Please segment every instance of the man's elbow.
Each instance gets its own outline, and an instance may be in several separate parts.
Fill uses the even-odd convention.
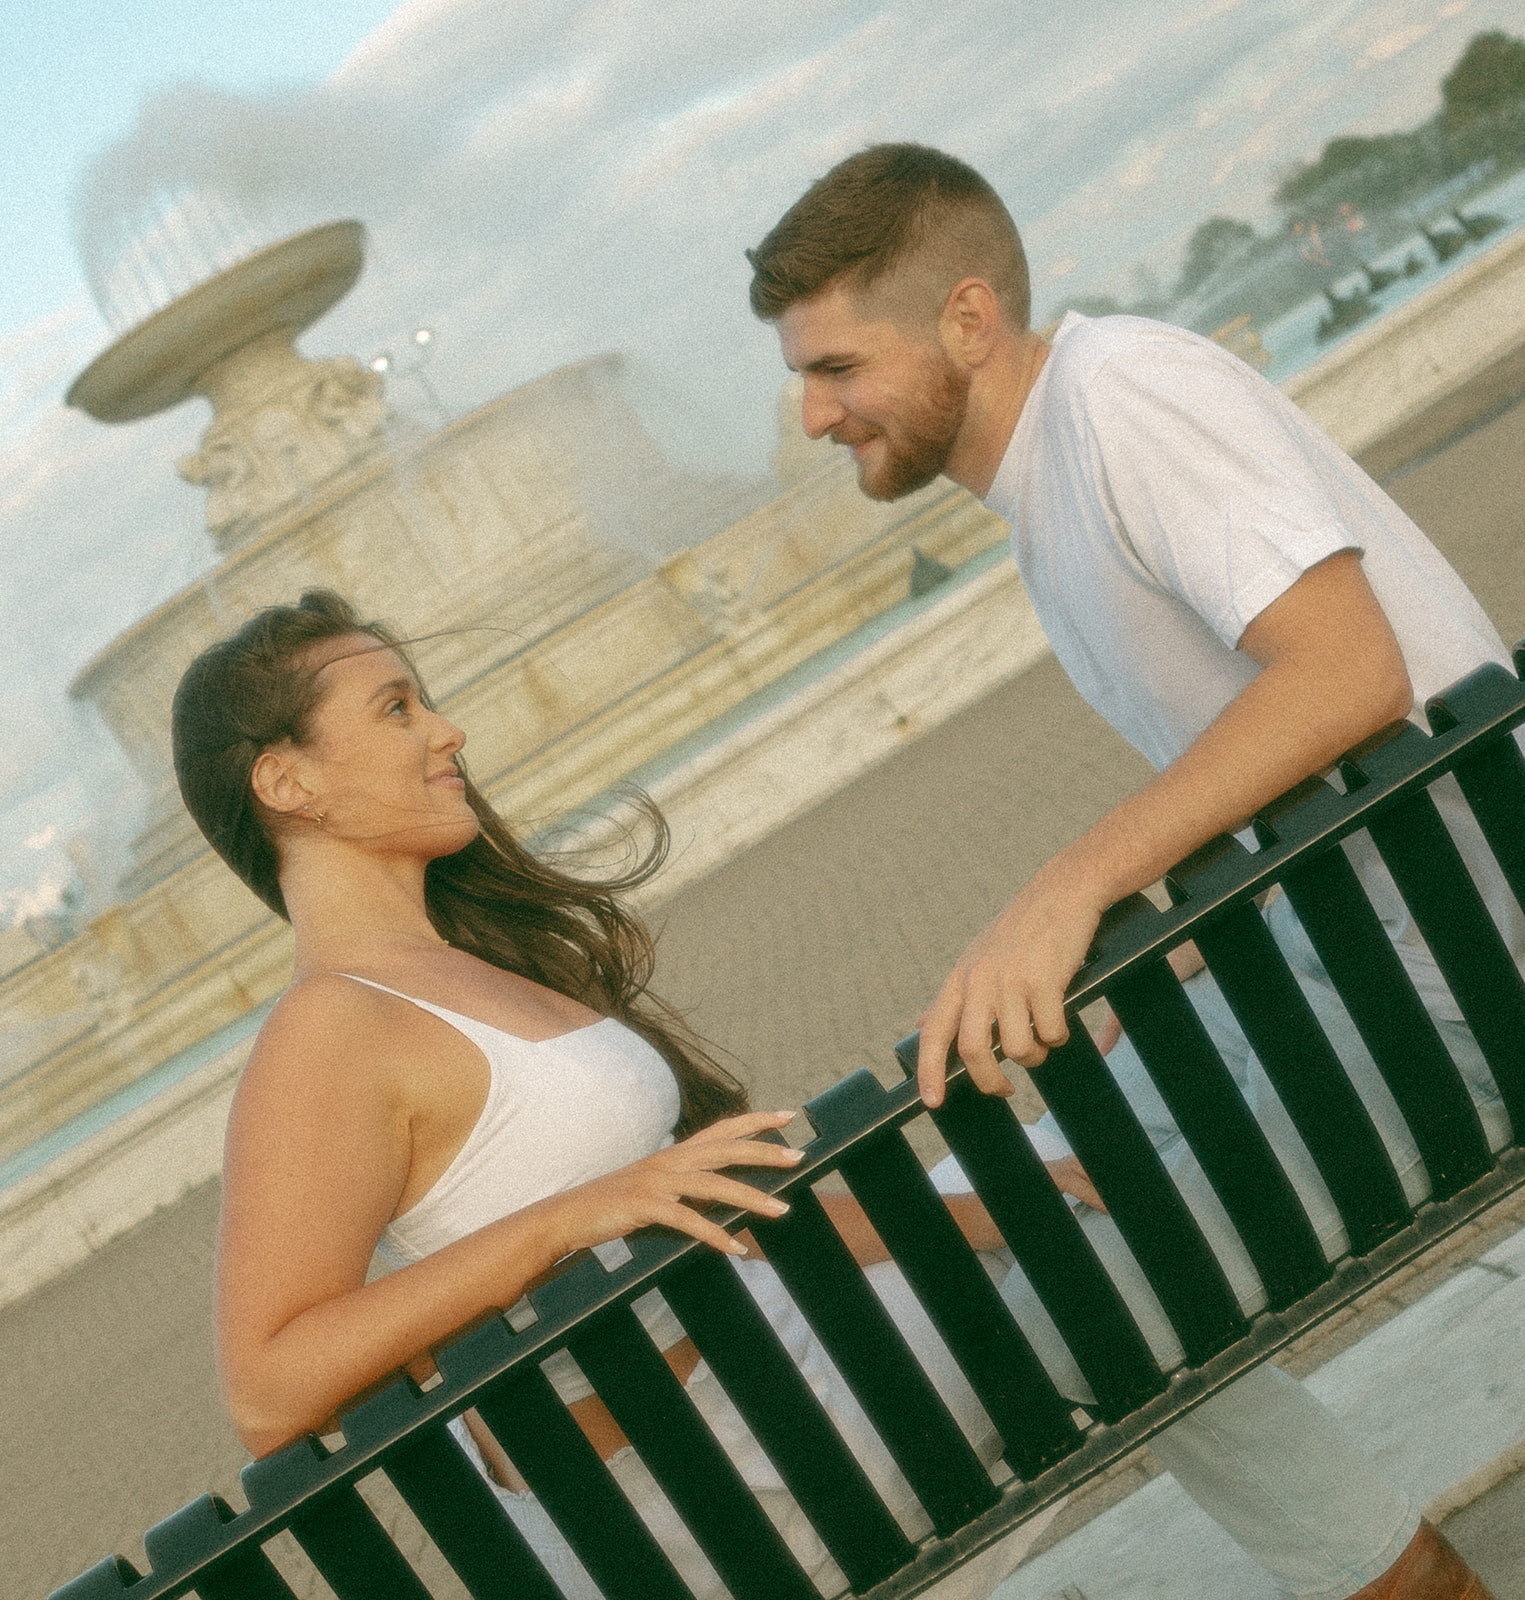
[[[1371,687],[1370,733],[1408,717],[1413,707],[1414,695],[1413,686],[1401,653],[1394,641],[1391,649],[1380,664]]]
[[[1368,658],[1356,672],[1345,672],[1331,697],[1330,706],[1338,721],[1337,741],[1347,751],[1395,723],[1407,718],[1413,707],[1414,691],[1403,659],[1394,642],[1391,652],[1384,652],[1374,660]]]
[[[1381,709],[1381,721],[1378,728],[1386,728],[1388,722],[1399,722],[1411,712],[1415,703],[1415,690],[1398,643],[1395,639],[1378,675],[1376,693]]]

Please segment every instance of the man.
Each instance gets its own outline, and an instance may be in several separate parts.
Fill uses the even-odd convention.
[[[1441,557],[1394,505],[1274,388],[1229,353],[1184,331],[1135,318],[1065,319],[1051,345],[1030,329],[1027,271],[1017,230],[993,189],[961,161],[915,145],[881,145],[847,159],[811,188],[753,252],[752,308],[777,326],[786,363],[804,378],[804,428],[851,448],[867,495],[894,500],[945,473],[1009,520],[1020,573],[1057,655],[1084,696],[1154,763],[1158,775],[1045,865],[967,949],[921,1022],[920,1082],[927,1104],[939,1104],[951,1044],[985,1092],[1011,1093],[992,1046],[1029,1067],[1068,1036],[1062,1001],[1107,905],[1154,882],[1175,863],[1485,660],[1508,660],[1486,617]],[[1163,1434],[1155,1447],[1190,1493],[1294,1593],[1338,1600],[1485,1600],[1483,1584],[1295,1384],[1263,1368]],[[1390,882],[1370,851],[1356,863],[1415,982],[1467,1075],[1495,1147],[1509,1136],[1491,1079]],[[1283,900],[1271,921],[1390,1147],[1412,1199],[1427,1184],[1411,1140]],[[1264,1305],[1264,1292],[1127,1042],[1112,1053],[1113,1069],[1212,1240],[1247,1310]],[[1304,1198],[1331,1257],[1345,1248],[1338,1219],[1208,976],[1187,987]],[[1465,852],[1481,863],[1486,854],[1457,793],[1437,797]],[[1517,910],[1496,882],[1489,897],[1517,952],[1525,944]],[[1160,1359],[1180,1360],[1167,1328],[1130,1295]],[[1128,1268],[1104,1219],[1090,1215],[1087,1229],[1121,1278]],[[1073,1386],[1077,1378],[1051,1340],[1043,1358]],[[1018,1281],[1003,1289],[1021,1318],[1029,1291]]]

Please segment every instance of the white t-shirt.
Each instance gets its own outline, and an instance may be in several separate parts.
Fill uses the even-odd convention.
[[[1354,548],[1398,639],[1415,690],[1414,720],[1423,726],[1423,701],[1486,661],[1510,661],[1498,634],[1459,577],[1407,516],[1284,395],[1236,356],[1189,331],[1135,317],[1086,318],[1072,312],[1062,321],[985,502],[1012,525],[1012,547],[1024,584],[1058,658],[1084,698],[1159,770],[1178,758],[1261,669],[1235,647],[1248,624],[1311,567],[1338,551]],[[1350,852],[1431,1012],[1454,1020],[1460,1015],[1365,835]],[[1517,959],[1525,952],[1525,920],[1496,870],[1452,779],[1433,791]]]

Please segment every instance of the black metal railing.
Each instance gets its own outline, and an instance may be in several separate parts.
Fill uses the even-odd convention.
[[[623,1267],[584,1260],[530,1297],[538,1321],[518,1331],[493,1314],[435,1352],[441,1380],[424,1390],[403,1376],[344,1414],[338,1449],[311,1438],[244,1469],[245,1512],[205,1495],[145,1535],[149,1574],[112,1557],[55,1593],[70,1600],[166,1600],[193,1590],[205,1600],[286,1600],[292,1593],[263,1546],[287,1529],[341,1600],[426,1600],[429,1592],[357,1491],[357,1480],[384,1471],[471,1595],[483,1600],[555,1600],[560,1591],[445,1426],[474,1405],[609,1600],[683,1600],[689,1591],[552,1389],[540,1362],[568,1349],[737,1600],[813,1600],[817,1593],[630,1308],[639,1295],[659,1288],[858,1595],[911,1596],[1393,1272],[1525,1180],[1525,986],[1426,788],[1452,772],[1513,894],[1525,907],[1525,763],[1510,732],[1525,720],[1525,684],[1501,667],[1485,667],[1430,705],[1431,735],[1405,723],[1342,763],[1346,793],[1310,779],[1256,820],[1259,851],[1219,838],[1169,875],[1170,910],[1137,896],[1110,911],[1067,1004],[1108,998],[1243,1242],[1264,1287],[1268,1309],[1247,1317],[1188,1208],[1082,1026],[1033,1075],[1179,1336],[1186,1364],[1162,1371],[1121,1295],[1005,1104],[978,1094],[959,1067],[934,1118],[1095,1393],[1083,1414],[1056,1387],[911,1151],[901,1129],[926,1112],[911,1081],[888,1089],[860,1070],[806,1106],[815,1135],[798,1170],[761,1181],[794,1202],[785,1219],[749,1222],[768,1258],[863,1407],[933,1524],[919,1545],[906,1537],[729,1264],[712,1250],[656,1229],[634,1236]],[[999,1485],[973,1450],[811,1190],[835,1172],[857,1198],[995,1425],[1012,1476]],[[1284,1171],[1164,957],[1194,939],[1325,1183],[1350,1239],[1350,1253],[1332,1264]],[[1511,1144],[1492,1154],[1460,1074],[1338,843],[1364,828],[1387,866],[1493,1074],[1515,1130]],[[1253,902],[1280,884],[1412,1132],[1431,1183],[1430,1199],[1412,1208],[1372,1121]]]

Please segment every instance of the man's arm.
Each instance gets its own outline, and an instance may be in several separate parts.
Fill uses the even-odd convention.
[[[1251,622],[1236,646],[1263,668],[1179,759],[1048,862],[968,947],[922,1020],[918,1079],[927,1104],[941,1104],[947,1051],[954,1042],[975,1083],[988,1094],[1012,1092],[992,1049],[992,1023],[998,1026],[1003,1054],[1029,1068],[1069,1036],[1062,1006],[1066,987],[1083,961],[1103,910],[1146,886],[1211,837],[1242,826],[1260,807],[1410,710],[1413,690],[1394,634],[1363,574],[1358,553],[1346,549],[1313,566]]]

